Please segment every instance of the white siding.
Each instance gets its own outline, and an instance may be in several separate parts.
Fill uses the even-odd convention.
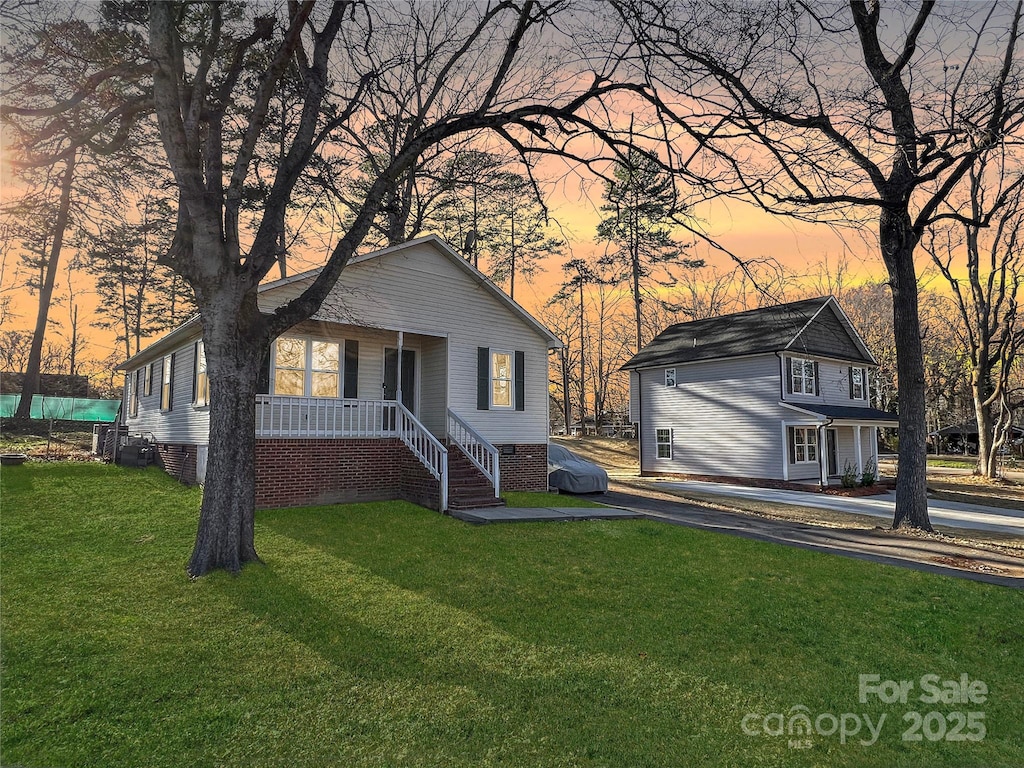
[[[852,400],[849,396],[850,392],[849,383],[849,373],[850,363],[809,356],[803,359],[812,359],[818,361],[818,395],[809,395],[786,392],[785,400],[795,404],[810,403],[825,405],[861,407],[868,407],[870,403],[866,400]],[[782,368],[781,374],[785,383],[785,368]],[[867,367],[861,364],[853,367]]]
[[[641,430],[643,471],[650,473],[665,472],[774,478],[781,477],[784,452],[781,421],[797,415],[779,405],[778,357],[769,355],[671,366],[676,368],[677,387],[665,387],[664,367],[641,370],[637,376],[644,414]],[[656,459],[656,432],[658,428],[673,428],[673,459]]]
[[[347,267],[317,319],[430,335],[448,336],[448,406],[493,443],[546,443],[548,426],[547,342],[541,335],[474,279],[427,242]],[[525,352],[525,412],[512,409],[477,410],[477,347]],[[263,292],[260,305],[266,312],[294,298],[307,284],[303,280]],[[440,394],[433,391],[441,379],[432,375],[422,381],[433,389],[427,398],[431,403],[440,402]],[[364,364],[361,360],[360,387],[364,376]],[[440,355],[429,354],[431,361]]]
[[[208,444],[209,420],[209,407],[195,408],[192,403],[194,367],[194,346],[197,336],[184,342],[174,350],[172,410],[164,412],[160,410],[160,395],[163,370],[167,357],[161,357],[153,362],[154,379],[151,394],[147,396],[140,396],[137,416],[124,418],[130,434],[141,434],[161,442],[203,445]],[[128,372],[129,377],[136,375],[133,370]],[[126,402],[124,412],[128,413]]]

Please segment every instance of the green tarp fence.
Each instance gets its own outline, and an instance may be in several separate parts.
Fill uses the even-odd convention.
[[[53,419],[92,422],[114,422],[120,400],[108,400],[35,395],[32,400],[31,417],[37,419]],[[0,417],[8,418],[14,416],[21,398],[21,395],[0,395]]]

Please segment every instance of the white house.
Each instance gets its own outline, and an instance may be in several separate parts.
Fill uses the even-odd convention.
[[[638,423],[641,474],[687,474],[827,483],[848,470],[860,474],[872,463],[877,468],[877,428],[897,425],[897,416],[869,406],[870,379],[877,362],[834,297],[823,297],[674,325],[666,329],[622,367],[630,371],[630,418]]]
[[[279,337],[271,347],[256,404],[256,478],[258,507],[269,507],[403,497],[442,510],[494,503],[501,489],[542,490],[547,488],[548,350],[561,345],[557,338],[438,237],[429,236],[353,259],[318,314]],[[123,414],[129,431],[155,441],[162,466],[185,482],[204,481],[209,425],[208,388],[200,324],[194,317],[118,367],[126,372]],[[269,312],[298,295],[317,275],[315,270],[260,286],[260,308]]]

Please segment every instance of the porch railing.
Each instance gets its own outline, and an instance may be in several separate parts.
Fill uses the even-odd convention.
[[[396,401],[256,395],[256,437],[321,437],[325,438],[360,437],[380,438],[398,436],[397,407]]]
[[[426,429],[406,407],[397,402],[398,436],[402,441],[419,460],[435,479],[439,480],[440,492],[440,512],[446,510],[448,505],[448,452],[444,445]]]
[[[467,457],[484,475],[493,486],[495,498],[500,497],[500,468],[497,448],[488,441],[460,417],[449,409],[447,413],[447,431],[448,439],[456,444]]]

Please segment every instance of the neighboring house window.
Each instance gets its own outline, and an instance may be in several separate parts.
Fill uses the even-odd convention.
[[[193,404],[198,407],[207,406],[209,403],[209,380],[207,372],[207,366],[204,341],[200,340],[195,343],[194,391]]]
[[[867,372],[865,368],[857,367],[850,367],[850,398],[854,400],[866,400],[867,384]]]
[[[174,354],[164,356],[162,363],[162,379],[160,396],[161,400],[160,406],[162,411],[172,411],[173,387]]]
[[[144,369],[138,369],[129,378],[129,393],[128,416],[133,417],[137,416],[138,410],[141,380],[144,375]]]
[[[511,408],[513,404],[513,357],[511,353],[503,352],[491,352],[491,407]]]
[[[676,368],[669,368],[665,370],[665,387],[676,387]]]
[[[812,395],[817,395],[817,365],[814,361],[800,358],[789,358],[789,392],[794,393]]]
[[[816,427],[790,427],[790,463],[812,463],[818,461],[818,433]]]
[[[493,351],[486,347],[478,347],[477,366],[477,410],[487,410],[491,408],[513,408],[517,411],[525,411],[525,355],[524,351],[507,352]]]
[[[331,342],[312,341],[311,397],[320,397],[337,398],[339,394],[340,370],[340,344]]]
[[[657,448],[656,455],[658,459],[672,459],[672,429],[656,429],[656,444]]]
[[[275,344],[274,394],[280,395],[305,396],[306,340],[289,337],[280,337]]]
[[[150,362],[146,367],[145,380],[144,395],[148,397],[152,394],[152,390],[154,370],[154,363]]]

